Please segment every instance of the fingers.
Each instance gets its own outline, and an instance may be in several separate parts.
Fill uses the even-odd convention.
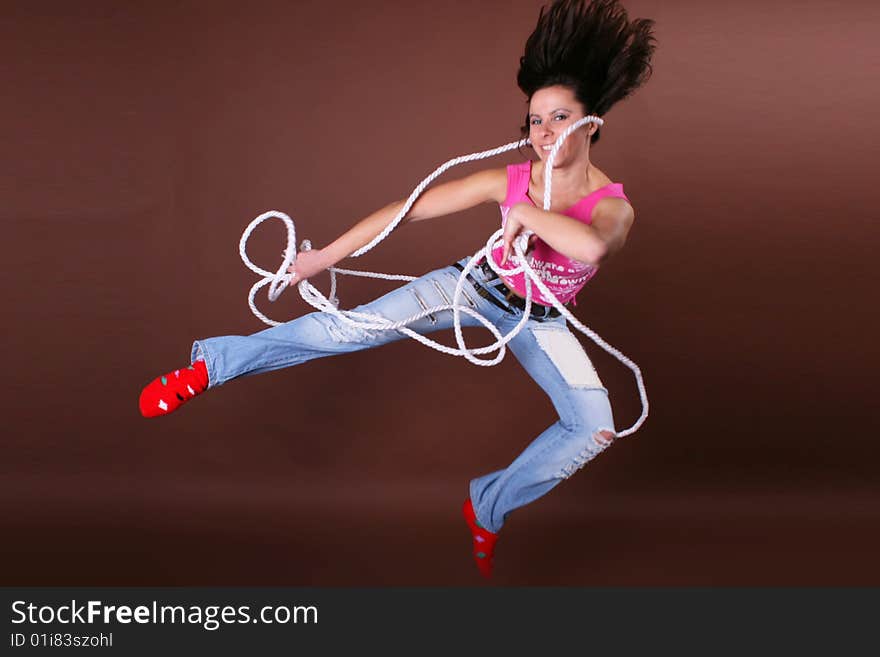
[[[502,264],[506,264],[507,261],[512,251],[512,245],[515,238],[515,232],[511,230],[506,230],[502,236],[503,248],[503,255]]]

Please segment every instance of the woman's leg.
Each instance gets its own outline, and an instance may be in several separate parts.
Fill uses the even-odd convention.
[[[506,468],[472,480],[470,484],[471,501],[477,521],[490,532],[498,532],[510,512],[539,498],[570,476],[608,446],[615,436],[612,412],[607,393],[581,345],[567,327],[564,318],[544,322],[530,321],[525,328],[511,343],[511,349],[526,370],[548,395],[559,415],[559,420],[542,433]]]
[[[156,379],[143,390],[140,401],[141,413],[149,417],[170,413],[208,387],[217,386],[236,378],[291,366],[324,356],[341,354],[378,346],[404,338],[404,334],[396,330],[363,330],[349,325],[329,313],[315,312],[248,336],[226,336],[197,340],[192,344],[191,367],[173,371]],[[455,267],[449,266],[431,272],[367,304],[356,307],[355,311],[377,315],[393,321],[405,319],[432,307],[451,303],[459,272]],[[408,327],[424,334],[453,326],[453,314],[450,310],[421,318]],[[477,295],[469,281],[464,288],[464,303],[491,319],[499,310]],[[478,322],[463,312],[461,319],[463,326],[474,326]],[[199,375],[203,377],[198,384],[194,380]]]
[[[320,357],[348,353],[378,346],[402,339],[406,335],[396,330],[364,330],[350,325],[329,313],[313,312],[281,325],[247,336],[224,336],[195,341],[192,348],[191,361],[205,360],[210,386],[217,386],[237,377],[261,373],[295,365]],[[383,317],[393,322],[416,315],[429,307],[450,304],[459,272],[452,266],[433,271],[369,303],[356,307],[354,311]],[[420,319],[407,327],[423,335],[450,327],[453,323],[453,312],[445,311]],[[468,281],[465,289],[464,303],[473,308],[479,299]],[[472,326],[477,323],[468,314],[461,314],[462,326]],[[478,308],[484,315],[486,304]]]

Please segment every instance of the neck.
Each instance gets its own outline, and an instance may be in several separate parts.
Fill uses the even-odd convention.
[[[565,190],[574,193],[588,189],[590,184],[592,166],[589,160],[589,155],[585,154],[583,158],[572,163],[558,167],[554,166],[552,172],[552,184],[554,190]],[[541,160],[534,163],[533,177],[536,183],[543,188],[545,184],[545,173],[546,161]]]

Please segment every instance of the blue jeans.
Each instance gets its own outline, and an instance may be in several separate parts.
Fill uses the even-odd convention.
[[[479,523],[491,532],[498,532],[510,512],[541,497],[580,468],[610,444],[615,430],[607,389],[603,386],[586,354],[561,317],[542,320],[530,319],[508,346],[532,378],[549,396],[560,418],[536,438],[509,466],[470,481],[470,497]],[[296,365],[316,358],[367,349],[402,339],[404,335],[395,330],[365,331],[345,324],[329,313],[314,312],[249,336],[226,336],[194,341],[191,360],[205,359],[210,388],[236,378]],[[450,303],[460,271],[451,265],[431,272],[355,310],[397,320],[412,316],[429,307]],[[486,275],[477,267],[472,273],[477,285],[468,280],[464,287],[465,302],[491,321],[504,336],[522,319],[522,310],[508,305],[502,294],[486,283]],[[409,328],[423,334],[452,327],[453,316],[450,310],[415,321]],[[461,315],[462,326],[478,326],[478,322],[466,314]],[[502,310],[484,296],[489,294],[505,306]]]

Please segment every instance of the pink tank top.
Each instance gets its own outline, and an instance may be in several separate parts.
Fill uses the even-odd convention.
[[[579,291],[597,272],[598,268],[569,258],[555,250],[538,237],[528,257],[528,263],[541,277],[546,286],[563,304],[573,300]],[[517,203],[526,202],[535,205],[528,195],[531,172],[531,161],[507,166],[508,183],[506,200],[500,206],[503,226],[510,208]],[[592,212],[596,204],[603,198],[612,197],[627,199],[621,183],[612,183],[589,194],[562,213],[590,225],[592,221]],[[504,279],[507,286],[525,297],[524,272]],[[552,305],[551,301],[544,299],[536,287],[532,286],[532,301],[546,305]],[[503,248],[499,247],[492,251],[493,260],[500,265],[503,255]],[[515,266],[520,258],[511,254],[506,267]]]

